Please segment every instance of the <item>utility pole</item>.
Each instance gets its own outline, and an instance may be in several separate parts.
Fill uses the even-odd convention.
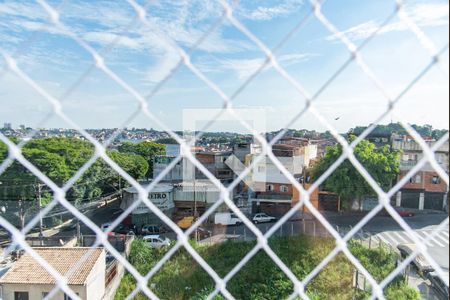
[[[305,190],[306,176],[306,167],[305,163],[302,167],[302,186]],[[305,207],[305,202],[302,206],[302,218],[304,221]],[[299,201],[301,201],[302,195],[300,195],[300,194],[300,190],[299,192],[300,198],[299,196]]]
[[[195,178],[194,181],[194,185],[193,183],[194,191],[194,195],[193,193],[194,199],[194,223],[197,216],[197,208],[196,195],[196,191]],[[196,227],[195,232],[195,240],[197,243],[198,239],[198,232]]]
[[[42,184],[38,183],[37,184],[37,191],[39,210],[39,235],[40,245],[43,246],[43,222],[41,213],[42,203]]]
[[[119,194],[120,200],[121,200],[123,196],[122,195],[121,181],[121,177],[119,174],[118,186],[119,190]]]
[[[77,219],[76,229],[77,235],[77,245],[80,246],[81,241],[81,237],[80,222],[78,218]]]

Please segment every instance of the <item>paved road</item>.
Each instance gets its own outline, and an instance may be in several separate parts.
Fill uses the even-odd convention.
[[[433,239],[426,243],[427,249],[429,253],[436,261],[442,268],[448,271],[449,267],[449,258],[448,254],[449,246],[449,230],[448,226],[445,230],[438,232],[436,236]],[[376,234],[375,236],[380,238],[383,242],[396,248],[398,244],[402,244],[413,243],[412,239],[406,232],[402,231],[386,231]],[[435,229],[435,226],[431,226],[426,229],[422,230],[416,230],[414,231],[419,239],[423,241],[433,233]]]

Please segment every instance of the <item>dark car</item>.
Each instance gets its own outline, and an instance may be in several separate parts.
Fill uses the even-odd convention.
[[[439,296],[440,299],[449,299],[449,288],[444,282],[440,276],[435,272],[431,272],[427,274],[427,278],[430,280],[432,288],[434,289]],[[447,274],[447,281],[448,279],[448,272]]]
[[[118,234],[133,235],[137,234],[136,233],[135,230],[131,227],[127,226],[120,224],[122,225],[119,225],[112,231]]]
[[[165,227],[161,225],[149,224],[151,225],[143,225],[141,229],[141,234],[144,235],[148,235],[164,233],[167,231]]]

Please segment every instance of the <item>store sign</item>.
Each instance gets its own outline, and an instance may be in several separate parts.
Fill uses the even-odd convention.
[[[150,193],[149,195],[149,199],[151,200],[156,199],[168,199],[169,197],[168,193]]]
[[[169,198],[169,193],[149,193],[149,198],[155,206],[157,206],[159,209],[163,211],[169,209],[169,203],[167,203]],[[134,210],[133,209],[133,214],[140,214],[151,213],[152,211],[148,208],[144,202],[141,202],[138,207]]]

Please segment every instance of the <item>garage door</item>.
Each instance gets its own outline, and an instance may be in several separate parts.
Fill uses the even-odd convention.
[[[319,193],[319,208],[320,210],[329,211],[338,211],[339,203],[339,198],[337,195],[331,194],[325,194]]]
[[[402,191],[402,197],[401,206],[407,208],[411,208],[418,209],[419,207],[420,192],[412,191]]]
[[[428,192],[425,193],[424,205],[424,209],[441,210],[443,209],[443,207],[444,193]]]

